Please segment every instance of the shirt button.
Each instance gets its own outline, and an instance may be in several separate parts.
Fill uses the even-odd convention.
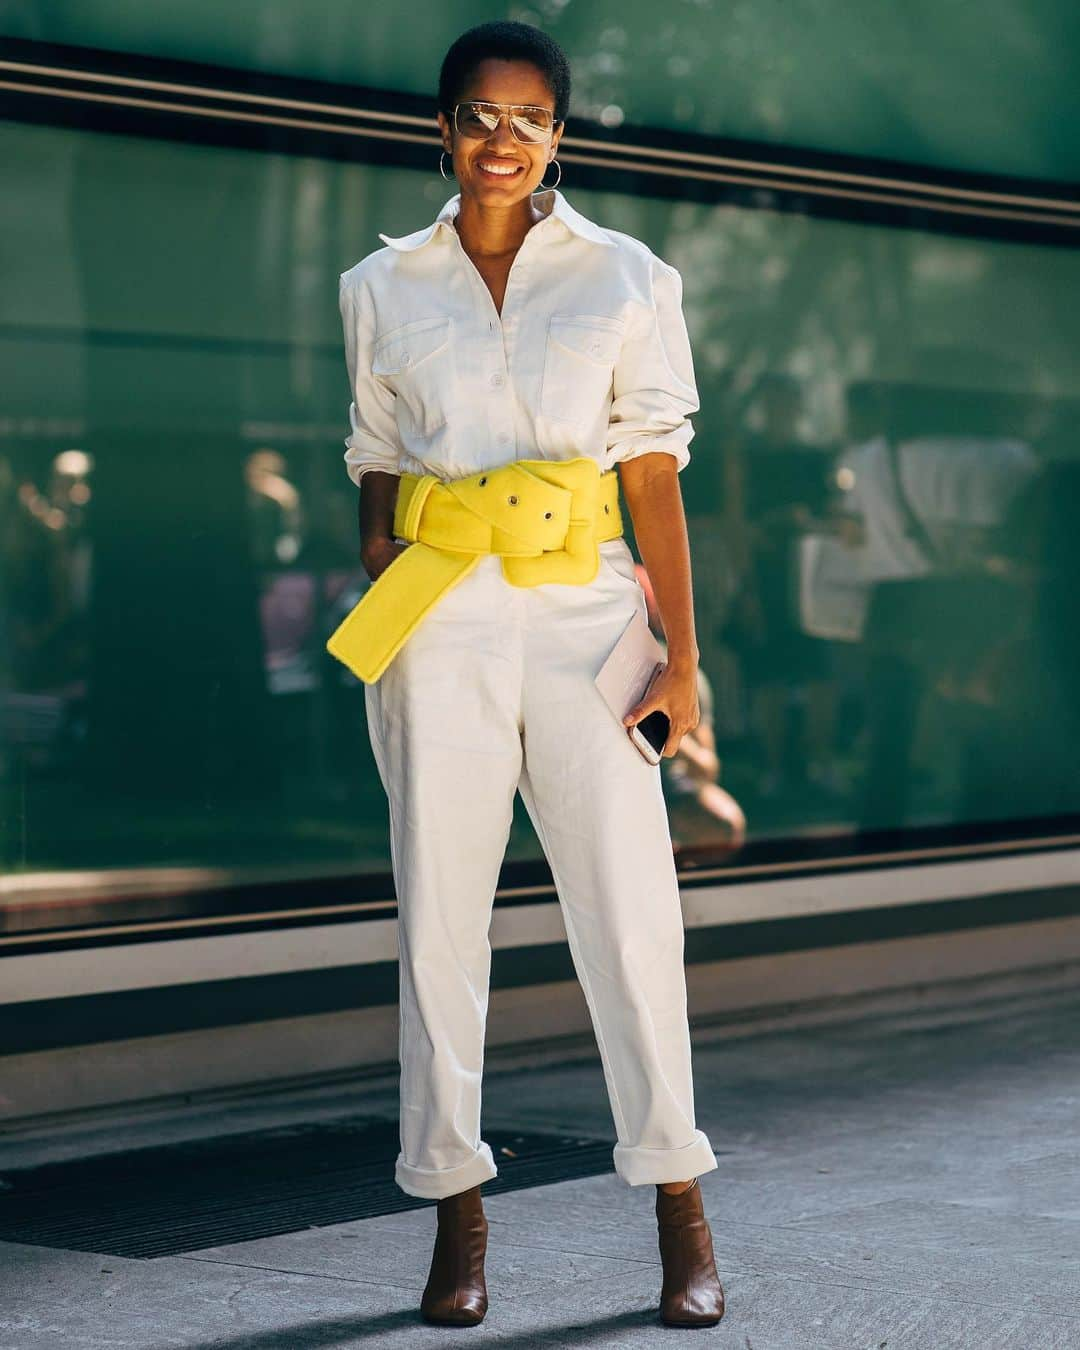
[[[408,353],[404,353],[402,357],[402,365],[407,366],[411,364],[411,355]]]
[[[505,376],[500,372],[496,372],[491,377],[490,384],[496,388],[504,384]]]

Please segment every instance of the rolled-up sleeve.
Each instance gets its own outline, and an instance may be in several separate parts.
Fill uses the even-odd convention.
[[[677,268],[654,256],[651,263],[652,305],[647,311],[643,305],[640,325],[627,332],[613,375],[613,395],[607,441],[606,468],[648,453],[665,452],[675,456],[678,472],[691,460],[688,446],[695,432],[689,417],[700,408],[690,343],[682,307],[682,278]]]
[[[398,433],[394,405],[396,395],[372,374],[372,351],[374,343],[374,317],[367,289],[342,273],[339,288],[339,304],[343,326],[346,363],[352,399],[349,410],[351,431],[344,443],[346,447],[344,458],[348,475],[358,487],[363,474],[372,470],[399,473]]]

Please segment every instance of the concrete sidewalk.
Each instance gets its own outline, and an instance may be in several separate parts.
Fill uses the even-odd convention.
[[[1056,992],[933,1012],[909,1013],[751,1034],[707,1033],[694,1038],[699,1123],[708,1131],[721,1165],[701,1182],[728,1308],[720,1325],[690,1333],[662,1326],[656,1312],[660,1281],[652,1187],[630,1188],[614,1174],[487,1197],[489,1314],[476,1329],[428,1327],[417,1313],[434,1237],[435,1207],[144,1262],[0,1243],[0,1350],[211,1347],[215,1350],[312,1350],[316,1347],[422,1347],[464,1342],[515,1347],[633,1347],[692,1340],[747,1350],[1074,1350],[1080,1347],[1080,992]],[[484,1098],[484,1123],[613,1135],[600,1064],[593,1061],[488,1074]],[[394,1092],[386,1085],[363,1096],[365,1108],[394,1110]]]

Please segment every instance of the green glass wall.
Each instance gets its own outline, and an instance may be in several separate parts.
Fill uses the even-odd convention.
[[[0,34],[430,95],[443,54],[458,32],[494,18],[518,18],[548,29],[571,58],[575,79],[574,113],[612,125],[633,124],[900,160],[922,165],[1073,181],[1080,177],[1080,83],[1076,78],[1080,12],[1066,0],[986,0],[979,7],[953,0],[908,0],[902,5],[859,6],[835,0],[790,5],[782,0],[681,0],[661,7],[638,0],[541,0],[527,7],[467,3],[429,7],[420,24],[408,22],[398,7],[358,5],[354,0],[236,0],[225,6],[202,0],[166,7],[129,0],[43,0],[0,8]]]
[[[0,290],[1,707],[0,863],[8,874],[101,867],[250,865],[302,876],[324,868],[389,869],[385,803],[369,752],[360,685],[323,651],[324,638],[360,593],[355,492],[341,463],[348,397],[337,308],[337,275],[379,242],[430,220],[453,187],[424,173],[8,123],[0,125],[7,189],[0,200],[0,252],[19,261]],[[563,178],[566,195],[591,218],[639,236],[681,269],[702,402],[683,486],[692,536],[703,687],[720,763],[699,781],[666,779],[676,843],[725,846],[741,813],[753,838],[935,823],[1018,820],[1080,808],[1074,759],[1080,656],[1069,617],[1077,557],[1071,518],[1080,485],[1074,428],[1080,401],[1080,254],[1054,249],[591,191]],[[896,506],[886,443],[899,444],[901,482],[933,538],[919,539]],[[509,858],[538,858],[541,851],[519,804]]]

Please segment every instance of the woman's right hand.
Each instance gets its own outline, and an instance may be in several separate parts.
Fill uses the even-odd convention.
[[[386,568],[406,549],[410,546],[410,542],[400,542],[391,538],[380,538],[364,546],[361,551],[361,561],[371,581],[375,582]]]

